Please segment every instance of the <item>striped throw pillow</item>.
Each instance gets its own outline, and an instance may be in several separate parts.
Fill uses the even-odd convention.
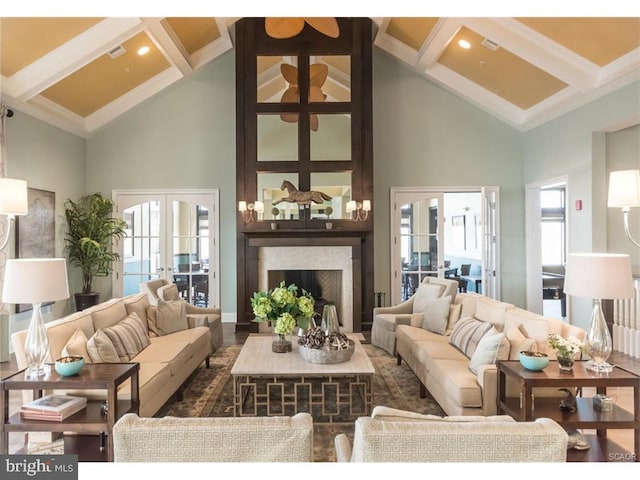
[[[136,312],[132,312],[129,316],[114,326],[103,329],[104,334],[110,339],[116,351],[121,362],[128,362],[146,347],[150,345],[150,341],[147,326]]]
[[[467,317],[459,320],[455,325],[454,329],[449,338],[449,343],[453,345],[465,354],[468,358],[472,357],[482,337],[493,327],[489,322],[483,322],[472,317]]]

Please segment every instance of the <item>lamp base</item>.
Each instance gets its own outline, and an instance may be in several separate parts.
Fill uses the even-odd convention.
[[[597,363],[593,360],[589,360],[586,364],[586,369],[602,373],[607,373],[613,371],[613,366],[604,360],[602,363]]]
[[[40,365],[36,365],[27,367],[25,371],[25,377],[31,379],[36,379],[49,376],[51,372],[51,366],[48,364],[42,364]]]

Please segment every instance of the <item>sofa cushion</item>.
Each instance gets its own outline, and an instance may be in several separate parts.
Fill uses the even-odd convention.
[[[422,328],[437,334],[443,335],[446,331],[449,319],[450,309],[452,299],[451,296],[439,297],[441,298],[428,299],[425,303],[423,311],[424,320],[423,318]]]
[[[144,294],[139,294],[126,297],[124,301],[127,315],[129,315],[134,312],[146,323],[147,311],[147,307],[149,304],[148,295]]]
[[[126,307],[122,298],[117,298],[91,308],[91,312],[93,323],[95,330],[107,328],[116,324],[127,317]]]
[[[188,327],[187,316],[186,311],[187,303],[181,300],[173,301],[166,301],[159,299],[156,311],[156,326],[161,335],[164,335],[187,329]]]
[[[519,327],[526,337],[534,339],[536,343],[537,351],[544,353],[548,353],[547,343],[549,332],[549,322],[544,316],[518,308],[508,311],[505,317],[505,330],[507,331],[514,327]]]
[[[103,329],[103,333],[110,339],[119,357],[121,362],[128,362],[144,349],[150,345],[150,341],[146,323],[134,312],[116,325]]]
[[[432,299],[439,298],[445,289],[445,287],[441,285],[432,284],[428,283],[421,283],[418,288],[413,298],[413,313],[422,314],[424,310],[427,300]]]
[[[468,358],[459,350],[447,342],[435,341],[421,341],[413,344],[411,350],[412,355],[419,361],[421,365],[425,366],[427,370],[430,370],[431,363],[440,359],[448,359],[453,360],[468,361]]]
[[[142,363],[150,362],[153,363],[165,363],[169,364],[171,375],[176,375],[183,371],[185,364],[194,356],[194,349],[192,345],[186,341],[179,339],[175,339],[168,336],[153,337],[150,345],[131,360]]]
[[[477,301],[474,317],[482,321],[490,323],[496,327],[498,331],[503,331],[505,319],[505,312],[515,306],[508,303],[498,301],[489,297],[480,297]]]
[[[461,317],[462,308],[462,304],[450,304],[450,309],[448,321],[447,328],[444,335],[450,335],[454,329],[455,325]]]
[[[470,359],[469,366],[470,370],[477,375],[479,370],[479,365],[489,365],[494,364],[498,358],[498,351],[505,341],[507,345],[507,357],[509,345],[505,338],[505,334],[497,332],[495,329],[491,329],[488,333],[484,335],[478,344],[476,349]]]
[[[180,300],[178,289],[176,284],[171,283],[158,288],[157,293],[159,300],[170,301],[175,301]]]
[[[471,317],[466,317],[458,321],[452,333],[449,338],[449,342],[460,350],[470,359],[476,349],[478,344],[482,338],[492,327],[491,323],[483,322]]]
[[[87,350],[88,339],[85,334],[81,329],[77,329],[74,333],[69,339],[65,345],[62,350],[62,356],[82,356],[88,364],[91,360],[91,359]]]
[[[437,382],[444,393],[451,399],[453,403],[463,408],[478,408],[482,407],[482,390],[478,382],[478,377],[468,369],[469,360],[440,359],[432,363],[430,373],[431,381]]]
[[[87,350],[92,362],[95,363],[117,363],[121,361],[115,348],[110,338],[106,335],[102,329],[98,329],[95,333],[87,342]]]
[[[453,422],[505,422],[514,423],[515,421],[511,416],[507,415],[479,416],[481,415],[459,416],[440,416],[429,414],[422,414],[411,411],[407,411],[384,406],[375,406],[371,414],[371,418],[373,418],[384,421],[430,421]]]

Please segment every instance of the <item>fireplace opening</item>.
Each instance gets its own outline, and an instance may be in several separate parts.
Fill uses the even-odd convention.
[[[316,313],[314,319],[317,325],[320,325],[324,305],[331,303],[335,304],[341,326],[343,325],[342,318],[342,307],[341,303],[342,287],[342,270],[268,270],[268,288],[271,289],[278,286],[284,281],[287,286],[291,284],[297,285],[299,295],[304,290],[310,293],[315,300],[314,309]]]

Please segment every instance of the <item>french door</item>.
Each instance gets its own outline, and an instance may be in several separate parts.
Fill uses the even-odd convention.
[[[139,292],[139,283],[158,278],[163,278],[177,285],[180,296],[190,303],[201,306],[219,306],[219,254],[217,250],[218,224],[218,190],[196,191],[173,191],[114,191],[116,214],[127,222],[127,236],[116,246],[121,259],[114,271],[114,295],[121,296]]]
[[[409,298],[426,275],[440,277],[451,276],[445,258],[446,253],[444,237],[445,227],[445,204],[448,194],[467,192],[479,194],[482,199],[477,220],[473,226],[474,231],[473,238],[477,238],[480,261],[477,284],[481,285],[482,294],[494,298],[500,299],[499,251],[499,189],[495,187],[463,187],[439,188],[417,187],[397,187],[390,190],[391,222],[390,234],[391,282],[391,305],[395,305]],[[456,237],[459,229],[450,228],[454,245],[458,239],[464,244],[465,240],[471,233],[467,234],[464,226],[461,238]]]

